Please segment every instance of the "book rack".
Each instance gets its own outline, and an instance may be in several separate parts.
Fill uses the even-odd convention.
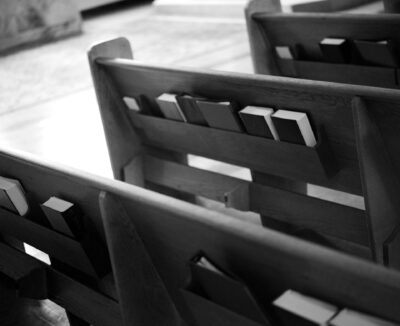
[[[388,90],[293,79],[153,66],[137,63],[131,60],[129,44],[125,39],[116,39],[95,46],[89,53],[91,67],[115,177],[133,184],[192,201],[195,195],[223,202],[227,207],[259,213],[264,226],[309,239],[395,268],[397,259],[393,252],[397,247],[398,209],[390,208],[390,212],[384,214],[376,207],[396,207],[397,182],[400,171],[400,151],[397,145],[400,140],[397,132],[400,121],[397,114],[400,96]],[[259,137],[180,122],[138,113],[128,109],[122,101],[122,97],[145,97],[150,106],[157,107],[154,99],[164,93],[184,93],[206,98],[233,101],[244,107],[251,105],[306,112],[317,133],[319,144],[313,148],[275,141]],[[187,154],[193,154],[249,168],[253,179],[249,182],[187,166]],[[365,209],[348,206],[308,195],[307,188],[309,184],[316,185],[364,197]],[[368,130],[380,140],[372,149],[360,134],[361,130]],[[383,191],[376,197],[370,182],[379,184]],[[366,111],[371,118],[361,120],[353,113]],[[392,186],[385,185],[388,172],[394,181]],[[354,104],[363,102],[364,109],[354,111]],[[385,163],[375,163],[375,156],[385,157]],[[375,180],[374,174],[384,179]]]
[[[11,279],[20,296],[38,299],[49,298],[80,319],[82,324],[106,326],[147,322],[155,325],[159,321],[168,321],[168,325],[196,325],[193,317],[194,312],[210,324],[231,322],[251,326],[253,322],[243,318],[237,311],[224,309],[214,301],[196,296],[191,291],[181,294],[188,281],[188,261],[200,251],[204,252],[225,271],[231,271],[251,289],[260,306],[266,307],[278,296],[289,288],[341,306],[364,312],[400,323],[400,313],[396,304],[400,299],[400,276],[397,272],[369,262],[299,240],[289,236],[234,219],[228,216],[163,195],[116,181],[92,176],[67,168],[58,167],[26,155],[0,151],[0,174],[19,180],[30,198],[30,214],[26,217],[17,216],[4,209],[0,210],[1,235],[8,235],[31,244],[85,274],[88,261],[75,240],[50,229],[36,212],[36,207],[53,195],[78,205],[93,224],[92,232],[99,233],[110,254],[112,274],[100,279],[93,277],[90,283],[82,279],[68,268],[44,264],[4,244],[0,244],[0,273]],[[105,278],[115,279],[116,297],[103,290]],[[240,189],[240,183],[229,179],[234,189]],[[226,196],[235,203],[235,195]],[[112,280],[109,288],[115,288]]]
[[[128,114],[132,123],[140,132],[145,144],[149,146],[164,148],[178,152],[195,154],[200,156],[211,157],[225,162],[248,167],[253,170],[290,178],[317,183],[324,183],[337,172],[338,168],[322,128],[318,135],[318,144],[313,148],[301,145],[275,141],[271,139],[253,136],[247,134],[227,131],[144,115],[129,110]],[[280,164],[276,164],[278,160]]]
[[[279,66],[280,75],[284,76],[308,79],[363,85],[390,88],[399,88],[398,79],[398,69],[394,68],[356,65],[352,64],[343,64],[333,63],[314,61],[296,60],[276,58],[277,65]]]
[[[382,15],[378,14],[365,15],[361,14],[309,13],[290,13],[267,12],[259,7],[257,0],[249,1],[246,11],[246,17],[250,44],[254,68],[256,73],[277,75],[309,79],[399,89],[398,69],[394,67],[385,67],[365,65],[358,65],[353,63],[343,64],[323,62],[322,54],[319,48],[319,42],[328,37],[338,37],[351,40],[390,40],[399,45],[400,24],[395,14]],[[279,58],[275,50],[275,46],[286,46],[296,49],[300,49],[301,55],[293,60]],[[357,51],[352,48],[353,56],[357,58]]]

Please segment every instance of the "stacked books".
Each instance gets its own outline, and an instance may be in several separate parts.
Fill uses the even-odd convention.
[[[346,39],[340,38],[324,38],[319,44],[322,53],[324,58],[326,62],[341,63],[347,63],[350,59],[350,48],[349,43]]]
[[[241,110],[236,101],[222,101],[212,100],[187,94],[180,95],[172,93],[163,93],[155,99],[161,113],[167,119],[224,130],[236,132],[247,133],[254,136],[313,147],[317,144],[316,138],[306,113],[287,110],[275,110],[269,107],[253,106],[247,106]],[[131,110],[142,113],[141,104],[134,98],[124,97],[123,99],[128,108]]]

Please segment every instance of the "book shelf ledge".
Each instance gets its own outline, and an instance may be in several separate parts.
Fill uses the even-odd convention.
[[[390,67],[385,67],[361,65],[334,63],[319,61],[312,61],[292,59],[284,59],[276,57],[276,61],[282,74],[286,76],[336,82],[341,82],[352,83],[361,85],[376,86],[391,88],[399,88],[397,80],[398,69]]]
[[[271,139],[253,136],[248,134],[217,129],[185,123],[152,116],[143,115],[132,111],[127,111],[134,129],[139,133],[144,141],[145,145],[166,148],[176,152],[189,153],[249,168],[253,170],[296,180],[323,185],[329,183],[329,179],[335,176],[339,169],[323,129],[318,131],[318,143],[314,148],[301,145],[276,141]]]
[[[261,324],[235,312],[219,305],[212,301],[203,297],[196,293],[188,289],[181,288],[180,292],[192,316],[196,321],[198,326],[208,326],[210,320],[218,320],[223,321],[223,325],[238,326],[266,326],[266,324]]]

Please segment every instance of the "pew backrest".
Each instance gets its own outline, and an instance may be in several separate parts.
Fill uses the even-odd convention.
[[[257,2],[250,2],[246,10],[246,17],[253,64],[255,72],[261,74],[269,74],[316,80],[373,86],[398,89],[399,85],[398,79],[399,67],[387,67],[375,65],[367,65],[357,58],[358,54],[353,43],[354,40],[369,40],[374,41],[389,40],[396,44],[400,44],[400,22],[396,14],[363,14],[315,13],[285,13],[269,12],[257,9]],[[351,42],[350,47],[354,59],[349,63],[339,63],[325,62],[318,44],[325,38],[331,37],[345,38]],[[293,59],[281,58],[276,51],[276,46],[287,46],[294,50],[299,49]]]
[[[72,241],[63,236],[59,246],[52,241],[61,235],[38,221],[34,203],[40,203],[49,196],[57,195],[79,205],[107,245],[111,257],[112,273],[116,286],[116,297],[112,299],[99,290],[99,284],[89,284],[68,274],[67,270],[45,265],[46,277],[45,282],[37,282],[44,275],[30,272],[40,264],[24,254],[2,244],[0,248],[1,273],[14,277],[21,289],[20,295],[38,298],[49,298],[88,322],[97,325],[161,324],[181,325],[183,320],[189,325],[193,324],[193,315],[207,307],[207,324],[213,324],[212,316],[220,314],[233,321],[233,325],[253,325],[216,304],[187,288],[189,273],[188,262],[202,251],[224,270],[233,273],[251,289],[261,306],[267,308],[271,306],[271,301],[287,289],[292,289],[335,304],[371,314],[400,323],[400,314],[397,305],[400,299],[400,275],[395,271],[273,231],[269,230],[166,196],[120,182],[92,176],[66,168],[58,167],[27,155],[8,151],[0,151],[0,174],[20,180],[30,199],[30,213],[27,217],[13,216],[6,209],[0,208],[1,234],[11,236],[36,246],[55,257],[57,252],[65,250],[59,248]],[[26,284],[33,281],[46,287],[34,290]],[[79,265],[65,259],[66,264],[79,269]],[[52,243],[56,249],[52,250],[41,243]],[[30,229],[29,236],[25,230]]]
[[[397,237],[394,233],[399,223],[399,209],[396,198],[400,165],[400,153],[398,137],[400,93],[383,89],[256,75],[240,74],[146,65],[133,61],[128,41],[123,38],[95,45],[89,53],[92,72],[115,178],[137,185],[151,188],[178,197],[184,197],[188,194],[210,198],[242,211],[253,211],[262,215],[264,225],[269,226],[277,221],[300,228],[311,229],[333,246],[360,255],[370,257],[383,264],[396,265],[396,255],[389,257]],[[155,98],[164,93],[186,93],[215,100],[234,100],[241,108],[250,105],[290,109],[307,113],[317,134],[318,144],[313,148],[234,132],[170,120],[158,116],[141,114],[128,108],[123,102],[122,97],[144,97],[149,106],[156,110]],[[250,182],[188,166],[187,154],[197,155],[250,169],[254,179]],[[365,201],[365,210],[309,196],[304,190],[307,183],[363,196]],[[388,207],[384,212],[380,207]]]

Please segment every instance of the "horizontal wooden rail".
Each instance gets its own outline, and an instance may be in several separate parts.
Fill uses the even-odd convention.
[[[235,189],[248,189],[248,208],[244,209],[242,201],[244,194],[242,194],[241,200],[237,206],[231,199],[229,207],[257,212],[275,219],[283,220],[304,228],[310,228],[316,231],[361,245],[368,246],[368,236],[365,212],[362,210],[304,195],[234,178],[216,173],[187,166],[146,155],[144,167],[145,179],[150,182],[222,202],[227,203],[227,196],[233,193]]]
[[[49,299],[53,301],[72,313],[97,326],[108,326],[123,325],[118,302],[70,278],[59,272],[49,268],[48,273],[48,285]]]

